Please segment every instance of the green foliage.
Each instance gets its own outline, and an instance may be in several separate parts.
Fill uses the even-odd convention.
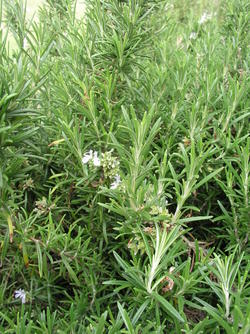
[[[88,0],[83,18],[76,15],[76,0],[48,1],[39,9],[38,18],[27,20],[26,3],[20,0],[0,0],[0,303],[0,333],[136,333],[156,334],[173,333],[248,333],[250,329],[248,240],[249,236],[249,101],[247,93],[249,84],[249,62],[247,25],[249,21],[249,5],[243,0],[218,1]],[[9,48],[10,37],[16,41],[16,49]]]

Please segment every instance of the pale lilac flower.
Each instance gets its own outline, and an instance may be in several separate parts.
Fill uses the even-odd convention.
[[[198,23],[199,23],[200,25],[205,23],[210,20],[211,20],[212,16],[213,15],[208,13],[207,12],[203,13],[203,14],[200,19]]]
[[[99,158],[98,157],[98,152],[96,151],[95,150],[93,158],[93,162],[94,166],[99,167],[101,164],[101,162]]]
[[[113,183],[111,184],[110,188],[112,189],[116,189],[119,185],[121,182],[120,174],[119,176],[118,173],[115,177],[115,179]]]
[[[188,37],[191,39],[196,39],[197,37],[197,33],[195,32],[191,32],[190,36]]]
[[[14,296],[17,300],[18,298],[21,299],[22,304],[25,304],[26,300],[26,292],[22,289],[18,289],[20,290],[15,290],[14,295]]]
[[[93,155],[93,150],[88,151],[90,152],[85,153],[82,159],[82,163],[85,164],[89,162],[91,159],[92,161]]]

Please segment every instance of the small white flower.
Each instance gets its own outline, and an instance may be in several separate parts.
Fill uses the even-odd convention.
[[[96,151],[95,150],[93,158],[93,162],[94,166],[99,167],[101,164],[101,162],[99,158],[98,157],[98,152]]]
[[[189,39],[196,39],[197,37],[197,33],[195,32],[191,32],[190,37],[189,35]]]
[[[23,48],[27,49],[28,45],[29,45],[27,40],[28,39],[24,38],[23,43]]]
[[[82,163],[85,164],[89,162],[91,159],[92,161],[93,155],[93,150],[88,151],[90,152],[85,153],[82,159]]]
[[[18,298],[21,299],[22,304],[25,304],[26,300],[26,292],[22,289],[18,289],[20,290],[15,290],[14,295],[14,296],[17,300]]]
[[[121,182],[120,174],[119,176],[118,173],[115,177],[115,181],[111,184],[110,188],[112,189],[116,189],[119,185]]]
[[[207,12],[203,13],[203,14],[200,19],[198,23],[199,23],[200,25],[205,23],[210,20],[211,20],[212,16],[213,15],[208,13]]]

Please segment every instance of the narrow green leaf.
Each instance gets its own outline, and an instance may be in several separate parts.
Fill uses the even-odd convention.
[[[64,266],[65,265],[66,268],[70,276],[77,285],[80,286],[80,282],[77,277],[74,271],[68,262],[64,255],[61,256]]]
[[[103,334],[105,329],[105,323],[107,316],[107,311],[105,311],[102,315],[99,321],[98,325],[96,329],[95,334]]]
[[[174,317],[178,320],[182,322],[184,322],[184,319],[182,317],[174,307],[164,298],[158,294],[154,292],[152,292],[152,296],[160,303],[166,312],[170,315]]]
[[[194,217],[186,218],[179,219],[179,222],[182,223],[193,222],[195,221],[208,220],[213,218],[213,216],[198,216]]]
[[[209,313],[212,317],[216,319],[219,324],[226,330],[227,334],[234,334],[232,327],[218,314],[216,309],[204,301],[196,297],[194,297],[195,299],[196,300],[200,302],[204,307],[204,310]]]
[[[37,240],[36,242],[36,247],[38,259],[38,264],[39,274],[41,278],[43,275],[43,261],[42,254],[39,242]]]
[[[124,322],[128,330],[129,334],[134,334],[133,324],[132,323],[129,317],[127,312],[126,311],[118,301],[118,307],[121,314]]]
[[[194,186],[193,191],[197,189],[202,186],[202,185],[206,183],[212,178],[219,173],[225,168],[223,167],[219,168],[218,170],[216,170],[205,177],[199,182]]]
[[[137,311],[132,320],[132,324],[135,326],[139,319],[143,313],[144,311],[147,307],[150,302],[149,298],[148,300],[145,301],[140,307]]]

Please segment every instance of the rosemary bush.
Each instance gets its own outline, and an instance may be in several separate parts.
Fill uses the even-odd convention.
[[[215,1],[151,0],[88,0],[82,18],[76,15],[76,2],[72,0],[48,1],[40,8],[36,19],[28,20],[26,3],[19,0],[0,0],[0,282],[0,333],[131,333],[214,333],[241,334],[250,332],[249,275],[249,110],[249,64],[248,41],[249,4],[243,0]],[[10,35],[15,39],[15,47],[9,44]]]

